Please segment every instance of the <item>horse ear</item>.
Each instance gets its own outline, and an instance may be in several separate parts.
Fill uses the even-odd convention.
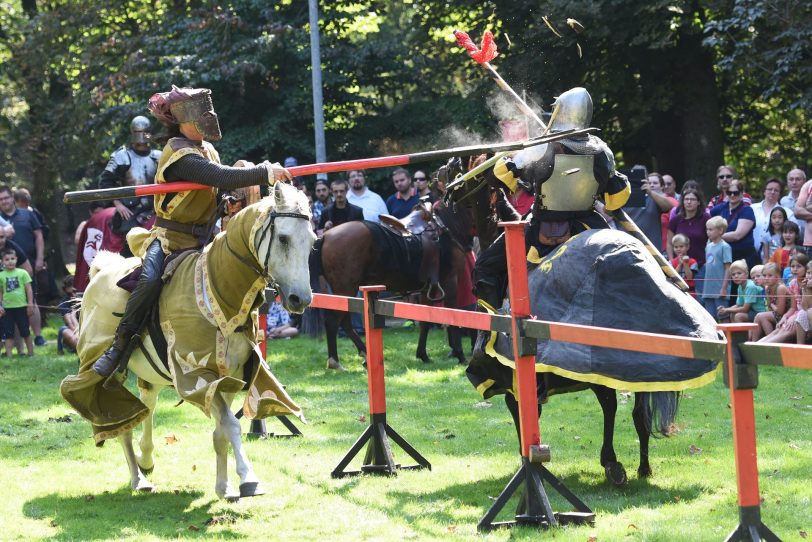
[[[281,188],[281,183],[275,183],[273,186],[273,193],[275,200],[276,204],[278,204],[278,205],[283,203],[283,194]]]

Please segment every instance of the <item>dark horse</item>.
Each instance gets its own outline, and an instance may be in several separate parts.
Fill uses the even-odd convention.
[[[421,292],[421,303],[436,302],[441,295],[445,307],[456,308],[458,278],[465,268],[465,255],[471,248],[473,240],[471,214],[467,208],[441,204],[434,207],[432,217],[426,216],[426,229],[420,236],[424,244],[427,237],[439,245],[438,289],[428,290],[431,285],[414,273],[392,264],[400,257],[411,258],[398,254],[393,255],[391,247],[381,245],[380,225],[364,221],[347,222],[328,230],[315,246],[311,258],[311,274],[315,269],[324,277],[333,294],[354,297],[362,285],[383,284],[389,292],[400,293]],[[353,342],[361,356],[365,354],[365,345],[350,324],[350,314],[326,311],[325,317],[328,351],[328,367],[340,367],[336,341],[339,325]],[[449,328],[449,339],[454,357],[463,365],[467,360],[462,348],[459,328]],[[429,324],[420,321],[420,334],[415,356],[426,363],[431,361],[426,351],[426,344]]]
[[[609,481],[616,485],[623,485],[628,481],[624,466],[618,460],[613,444],[615,421],[618,406],[616,390],[605,386],[578,381],[553,374],[538,374],[539,397],[555,394],[567,393],[589,389],[595,394],[603,413],[603,441],[600,453],[600,462]],[[671,433],[674,419],[677,413],[679,393],[675,392],[636,392],[632,415],[633,422],[639,439],[640,461],[637,475],[644,479],[652,474],[649,458],[649,441],[651,436],[667,436]],[[496,184],[487,180],[492,175],[489,169],[483,177],[467,181],[473,186],[479,186],[479,192],[474,198],[465,193],[457,192],[452,196],[459,201],[462,195],[466,201],[477,200],[471,207],[473,219],[484,231],[499,220],[519,220],[520,216],[505,200],[504,194],[489,186]],[[519,431],[518,404],[512,393],[505,393],[505,403],[513,418],[517,431]],[[494,237],[480,239],[481,250],[485,250]],[[539,415],[543,408],[539,402]]]

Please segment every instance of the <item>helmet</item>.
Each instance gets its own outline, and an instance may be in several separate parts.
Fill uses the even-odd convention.
[[[590,95],[586,89],[581,87],[576,87],[565,92],[558,96],[553,104],[553,111],[551,121],[551,131],[559,131],[583,129],[589,127],[592,119],[593,107],[593,103]]]
[[[132,144],[148,144],[151,138],[151,125],[149,119],[143,116],[137,116],[132,119],[130,127],[132,136],[131,139]]]
[[[209,89],[179,89],[187,92],[176,101],[170,104],[170,111],[177,123],[193,123],[198,132],[207,140],[217,141],[222,138],[217,115],[214,111]]]

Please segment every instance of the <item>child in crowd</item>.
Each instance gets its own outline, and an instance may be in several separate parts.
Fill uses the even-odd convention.
[[[763,271],[764,265],[755,265],[750,271],[750,277],[753,281],[762,291],[762,296],[764,293],[764,288]]]
[[[759,340],[762,342],[775,343],[781,343],[796,340],[796,329],[795,325],[797,313],[801,310],[802,304],[802,298],[801,291],[802,285],[805,280],[806,268],[809,262],[809,258],[804,254],[797,254],[790,259],[790,267],[793,277],[794,277],[788,288],[792,297],[789,309],[777,324],[774,330],[768,335]]]
[[[775,251],[783,245],[782,238],[782,229],[787,220],[787,213],[782,207],[778,206],[771,211],[769,221],[767,227],[766,235],[762,234],[762,241],[761,254],[763,263],[768,262]]]
[[[772,261],[779,265],[781,272],[788,267],[791,254],[796,247],[800,246],[800,228],[794,221],[786,221],[781,229],[781,247],[776,249],[770,257],[768,261]]]
[[[801,296],[801,308],[798,312],[795,322],[797,344],[806,344],[810,338],[812,330],[810,324],[812,320],[812,260],[807,264],[804,281],[802,285]]]
[[[759,340],[762,336],[770,334],[775,328],[775,325],[781,320],[788,309],[791,299],[789,290],[781,280],[779,266],[774,262],[770,262],[764,266],[763,272],[766,306],[765,311],[757,314],[753,321],[760,326],[751,336],[751,340],[755,341]]]
[[[766,306],[762,288],[755,284],[752,280],[748,279],[748,271],[746,261],[742,259],[734,262],[730,265],[730,277],[733,283],[738,284],[738,294],[735,305],[728,307],[719,307],[718,312],[719,320],[729,317],[733,323],[752,322],[757,313],[766,311]]]
[[[727,222],[722,216],[713,216],[706,222],[706,231],[708,238],[705,253],[704,280],[702,286],[702,303],[706,310],[715,318],[718,313],[719,308],[727,305],[730,287],[729,282],[730,265],[732,261],[732,251],[730,245],[721,238],[727,229]]]
[[[65,296],[60,302],[57,309],[59,313],[63,316],[64,325],[59,328],[57,335],[57,351],[58,355],[63,355],[66,347],[72,353],[76,353],[76,346],[78,342],[78,335],[79,323],[78,319],[79,299],[74,284],[74,277],[68,274],[63,281],[63,289]]]
[[[690,241],[688,237],[682,234],[673,235],[672,244],[675,255],[671,262],[672,265],[680,276],[684,279],[689,288],[689,293],[696,298],[694,276],[698,271],[698,265],[696,260],[688,255],[688,251],[690,247]]]
[[[14,343],[15,327],[19,330],[20,337],[24,339],[28,356],[33,356],[33,341],[30,334],[29,319],[33,314],[34,305],[33,292],[30,275],[24,270],[17,268],[17,256],[14,249],[6,248],[2,253],[3,269],[0,273],[0,327],[5,344],[6,357],[11,357]]]
[[[292,325],[289,314],[278,301],[274,301],[269,308],[267,319],[267,331],[269,339],[280,339],[293,337],[298,335],[298,329]]]

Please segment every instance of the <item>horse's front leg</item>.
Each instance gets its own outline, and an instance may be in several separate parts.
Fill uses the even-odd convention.
[[[427,339],[430,323],[420,321],[419,324],[419,338],[416,353],[416,357],[425,363],[431,363],[431,360],[427,353]]]
[[[162,388],[153,384],[144,382],[145,386],[139,381],[140,399],[149,410],[149,414],[145,419],[143,423],[143,430],[141,438],[139,442],[140,454],[136,456],[137,464],[142,473],[147,476],[151,474],[154,468],[154,460],[153,456],[154,446],[153,436],[154,418],[154,414],[158,397]]]
[[[154,486],[146,477],[139,467],[138,464],[132,441],[132,431],[127,431],[118,437],[120,443],[121,443],[131,476],[131,486],[132,490],[142,492],[150,492],[154,491]]]
[[[600,462],[604,468],[607,479],[615,485],[618,486],[626,484],[628,480],[627,475],[622,463],[618,462],[614,448],[613,443],[615,421],[617,409],[617,399],[615,390],[603,386],[595,385],[591,388],[595,394],[599,402],[603,412],[604,425],[603,430],[603,442],[601,450]]]
[[[264,491],[242,446],[241,429],[239,422],[232,412],[230,406],[235,394],[224,394],[216,393],[212,402],[212,413],[215,418],[216,426],[214,434],[215,450],[217,454],[217,475],[216,490],[218,495],[227,499],[252,496],[264,494]],[[237,472],[240,478],[239,493],[233,492],[228,485],[227,460],[227,447],[230,442],[234,453]]]

